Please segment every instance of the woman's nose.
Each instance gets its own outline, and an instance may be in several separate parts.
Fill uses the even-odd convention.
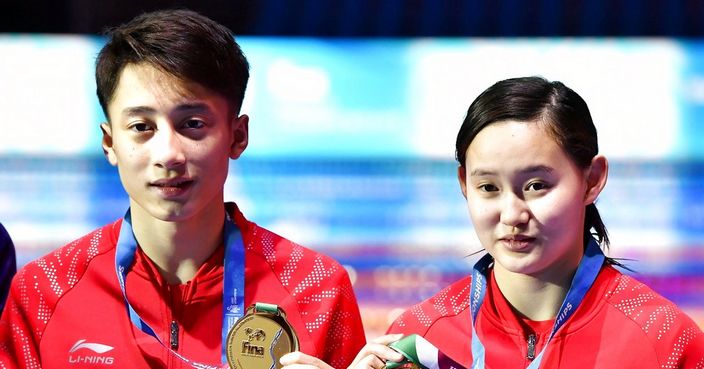
[[[502,200],[502,205],[501,209],[500,222],[510,227],[516,227],[525,224],[529,221],[530,216],[528,205],[524,199],[513,193],[508,193]]]

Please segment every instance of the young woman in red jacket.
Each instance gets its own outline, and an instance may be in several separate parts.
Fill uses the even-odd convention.
[[[607,182],[608,162],[598,151],[597,133],[586,104],[580,96],[563,84],[536,77],[502,80],[483,92],[471,105],[457,137],[458,180],[479,240],[487,253],[474,267],[473,274],[450,285],[431,298],[409,309],[394,322],[387,335],[364,347],[352,366],[378,368],[395,366],[404,357],[385,345],[406,335],[417,334],[391,345],[408,355],[407,359],[424,368],[617,368],[704,368],[704,335],[694,322],[672,303],[637,281],[614,268],[615,261],[605,257],[602,251],[609,243],[605,227],[594,203]]]
[[[597,133],[586,103],[579,95],[563,84],[535,77],[501,80],[486,90],[471,104],[456,141],[459,181],[479,240],[488,253],[474,267],[473,275],[449,286],[430,299],[410,309],[396,320],[388,331],[422,336],[446,355],[466,367],[519,368],[704,368],[704,335],[694,322],[672,303],[637,281],[614,268],[616,262],[601,253],[609,244],[607,232],[594,203],[607,182],[608,162],[598,151]]]

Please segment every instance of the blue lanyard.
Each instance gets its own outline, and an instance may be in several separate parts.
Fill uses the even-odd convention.
[[[225,214],[224,230],[225,252],[223,279],[223,314],[222,329],[221,362],[227,365],[226,352],[226,341],[229,330],[244,314],[244,246],[241,233],[229,216]],[[168,349],[174,355],[195,368],[220,368],[220,366],[207,365],[189,360],[167,346],[148,324],[141,318],[128,301],[125,286],[126,275],[133,263],[137,247],[137,243],[132,230],[130,209],[128,209],[123,219],[117,244],[115,263],[116,272],[131,322],[143,332],[155,338],[163,347]]]
[[[598,244],[595,240],[591,239],[586,247],[584,255],[578,267],[569,290],[560,308],[551,332],[547,341],[540,353],[536,356],[527,369],[539,369],[545,350],[557,331],[564,325],[577,309],[589,289],[596,279],[603,264],[605,257]],[[477,334],[475,326],[479,309],[482,304],[486,293],[488,274],[488,270],[493,262],[491,255],[487,254],[478,261],[473,267],[470,297],[470,307],[472,319],[472,354],[473,358],[472,369],[483,369],[485,365],[485,349]]]

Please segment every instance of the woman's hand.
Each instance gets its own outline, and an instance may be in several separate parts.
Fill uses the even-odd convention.
[[[348,369],[379,369],[384,368],[387,360],[399,362],[404,359],[403,355],[388,347],[389,344],[402,338],[403,334],[391,334],[378,337],[363,347],[357,355]],[[335,369],[318,358],[297,351],[285,355],[281,357],[280,362],[283,366],[283,369]]]
[[[391,343],[397,341],[403,337],[403,334],[390,334],[388,335],[380,336],[364,346],[357,355],[348,369],[380,369],[385,367],[386,361],[400,362],[404,359],[403,355],[387,346]]]

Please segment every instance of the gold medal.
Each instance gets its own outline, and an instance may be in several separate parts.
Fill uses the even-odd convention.
[[[236,323],[230,330],[227,337],[226,356],[231,369],[281,369],[279,360],[284,354],[298,350],[298,340],[294,330],[285,317],[285,312],[276,305],[257,303],[247,308],[245,316]]]

